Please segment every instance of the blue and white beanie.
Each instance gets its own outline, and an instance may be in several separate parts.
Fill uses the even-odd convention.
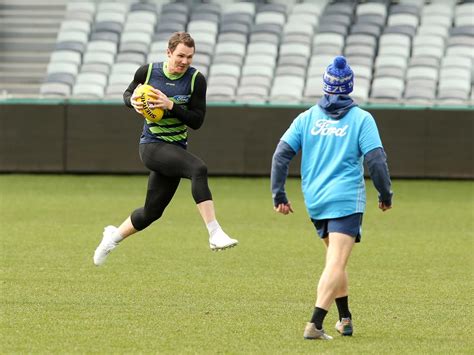
[[[354,77],[353,71],[347,63],[346,58],[342,56],[338,56],[334,59],[333,63],[328,66],[323,76],[323,91],[327,94],[348,94],[353,91]]]

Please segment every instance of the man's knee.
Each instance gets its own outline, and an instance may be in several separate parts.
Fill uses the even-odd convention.
[[[144,209],[144,219],[150,224],[162,217],[164,210],[165,209],[161,207],[157,207],[149,208],[149,207]]]
[[[206,165],[202,162],[202,163],[197,164],[193,167],[192,176],[197,178],[206,177],[207,177],[208,171],[208,169]]]
[[[137,231],[142,230],[146,228],[151,224],[160,218],[163,214],[164,210],[160,209],[140,208],[132,213],[131,220],[132,224]]]

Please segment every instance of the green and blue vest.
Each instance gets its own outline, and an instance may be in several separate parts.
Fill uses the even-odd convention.
[[[199,70],[190,66],[185,73],[178,75],[168,73],[167,68],[167,63],[159,62],[157,63],[150,63],[145,83],[150,85],[162,91],[174,104],[186,109],[194,88],[194,82]],[[185,147],[187,146],[187,126],[184,124],[169,111],[165,110],[164,114],[162,119],[156,123],[149,121],[145,119],[143,130],[140,140],[140,144],[156,142],[165,142],[179,145]]]

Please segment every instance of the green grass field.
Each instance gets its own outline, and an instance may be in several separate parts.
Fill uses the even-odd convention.
[[[308,219],[303,203],[298,180],[289,180],[287,190],[295,208],[293,216],[282,216],[273,212],[268,179],[210,178],[219,221],[228,233],[241,241],[238,248],[212,254],[207,245],[207,234],[191,197],[189,181],[183,181],[174,199],[161,220],[122,244],[113,252],[103,267],[92,266],[92,255],[105,225],[119,223],[136,207],[142,204],[146,183],[146,176],[94,176],[0,175],[1,319],[0,353],[216,353],[237,354],[314,353],[337,354],[453,354],[474,352],[470,321],[473,315],[473,181],[394,181],[394,209],[384,214],[377,209],[376,192],[368,180],[368,207],[364,219],[363,242],[356,246],[350,261],[351,306],[356,331],[352,338],[336,337],[333,342],[304,341],[301,334],[314,306],[315,288],[324,263],[324,249]],[[333,307],[326,318],[325,327],[333,336],[337,310]]]

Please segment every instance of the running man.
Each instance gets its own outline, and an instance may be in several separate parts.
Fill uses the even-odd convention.
[[[371,114],[358,107],[348,95],[352,92],[354,75],[345,58],[338,56],[327,68],[323,78],[323,87],[324,95],[318,103],[298,116],[284,134],[278,144],[272,160],[271,183],[274,210],[285,215],[294,212],[286,194],[285,185],[290,161],[298,151],[302,150],[301,172],[302,188],[306,207],[312,222],[326,246],[326,263],[318,284],[316,302],[313,314],[304,331],[304,339],[332,340],[331,336],[324,331],[323,321],[331,305],[335,300],[339,314],[335,329],[342,335],[349,336],[353,334],[352,314],[349,309],[348,294],[348,278],[346,268],[354,243],[360,242],[362,221],[366,200],[363,161],[367,163],[370,176],[379,194],[379,208],[383,211],[390,209],[392,204],[391,183],[385,154],[374,119]]]
[[[136,209],[119,227],[107,226],[104,231],[102,240],[95,251],[93,259],[95,265],[100,266],[105,262],[108,254],[126,238],[146,228],[160,218],[176,192],[181,178],[191,179],[192,195],[202,218],[209,232],[209,243],[211,250],[221,250],[237,245],[238,241],[229,237],[223,230],[217,221],[212,197],[208,184],[207,166],[201,159],[187,151],[187,127],[198,130],[203,123],[206,110],[206,81],[203,75],[191,66],[196,47],[193,39],[187,32],[176,32],[169,39],[167,53],[167,61],[153,63],[141,66],[136,72],[133,80],[124,93],[124,103],[142,116],[143,105],[140,101],[136,89],[143,84],[148,84],[154,87],[154,99],[149,101],[150,108],[160,108],[166,111],[158,124],[145,120],[139,146],[140,159],[150,171],[146,196],[144,206]]]

